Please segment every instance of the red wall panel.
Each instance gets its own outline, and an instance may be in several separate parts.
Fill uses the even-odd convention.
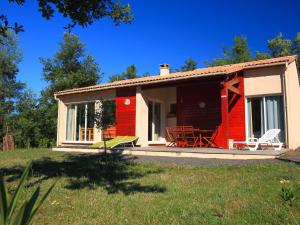
[[[246,137],[245,130],[245,104],[244,85],[244,81],[243,76],[239,76],[240,83],[238,84],[238,88],[240,92],[241,95],[237,95],[232,93],[229,93],[229,105],[228,109],[229,113],[229,131],[228,135],[230,139],[233,139],[237,141],[244,141]],[[232,101],[231,105],[230,101]]]
[[[119,136],[135,136],[136,111],[136,89],[134,88],[123,88],[121,89],[117,89],[116,98],[116,135]],[[125,104],[126,99],[129,99],[130,103],[129,106]]]
[[[218,82],[210,83],[200,83],[196,85],[186,86],[182,86],[177,88],[177,113],[178,111],[177,120],[177,125],[192,125],[196,128],[205,129],[215,129],[220,123],[221,118],[220,105],[220,86]],[[205,108],[200,108],[199,104],[202,102],[205,104]]]
[[[199,81],[199,84],[195,85],[179,86],[177,89],[177,125],[191,125],[196,128],[205,129],[216,129],[216,136],[215,141],[220,147],[227,148],[227,139],[241,140],[245,140],[245,108],[244,85],[243,75],[241,75],[237,78],[241,81],[236,87],[240,90],[241,95],[234,94],[230,91],[224,90],[220,82],[203,82]],[[199,108],[199,102],[205,102],[205,108]],[[228,110],[227,114],[224,110]]]

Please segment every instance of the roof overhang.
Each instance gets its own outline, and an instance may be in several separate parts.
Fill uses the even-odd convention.
[[[295,55],[293,56],[289,56],[248,62],[228,65],[212,67],[197,69],[192,71],[180,72],[172,73],[168,75],[159,75],[139,78],[127,80],[117,81],[110,83],[105,84],[101,84],[85,87],[66,90],[54,93],[56,100],[60,96],[89,92],[109,90],[118,88],[133,87],[146,85],[150,85],[160,83],[165,83],[184,80],[217,76],[227,75],[250,69],[286,65],[292,62],[297,61],[297,56]]]
[[[88,92],[101,91],[114,89],[119,88],[133,87],[140,86],[156,84],[161,83],[165,83],[184,80],[199,78],[203,78],[213,76],[217,76],[226,75],[226,73],[224,72],[217,72],[217,73],[197,74],[188,76],[180,77],[181,76],[176,77],[172,77],[168,79],[157,79],[151,80],[144,82],[143,81],[139,82],[131,83],[133,82],[122,82],[121,84],[117,83],[114,86],[114,82],[108,84],[93,86],[82,88],[66,90],[64,91],[55,93],[55,98],[59,98],[59,96],[67,95],[71,94],[84,93]]]

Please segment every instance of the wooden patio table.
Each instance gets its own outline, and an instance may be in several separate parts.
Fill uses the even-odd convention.
[[[211,134],[211,136],[213,135],[214,131],[215,130],[208,129],[204,129],[194,128],[194,132],[198,134],[199,138],[199,146],[202,147],[203,143],[203,136],[206,135]]]

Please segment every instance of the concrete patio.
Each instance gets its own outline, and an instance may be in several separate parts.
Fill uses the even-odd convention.
[[[259,150],[255,151],[243,150],[230,150],[214,148],[187,148],[165,147],[131,147],[127,148],[119,148],[107,151],[110,153],[119,153],[123,154],[141,156],[141,155],[146,156],[176,157],[193,158],[203,158],[210,159],[208,158],[221,159],[238,159],[242,160],[253,159],[272,159],[279,158],[280,156],[288,151],[288,149],[284,149],[279,151],[269,150]],[[74,152],[85,153],[101,153],[105,150],[101,149],[94,149],[87,146],[59,146],[51,148],[54,151]]]

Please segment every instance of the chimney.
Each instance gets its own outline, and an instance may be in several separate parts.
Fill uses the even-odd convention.
[[[170,69],[168,64],[161,64],[160,67],[160,75],[169,75],[170,73]]]

